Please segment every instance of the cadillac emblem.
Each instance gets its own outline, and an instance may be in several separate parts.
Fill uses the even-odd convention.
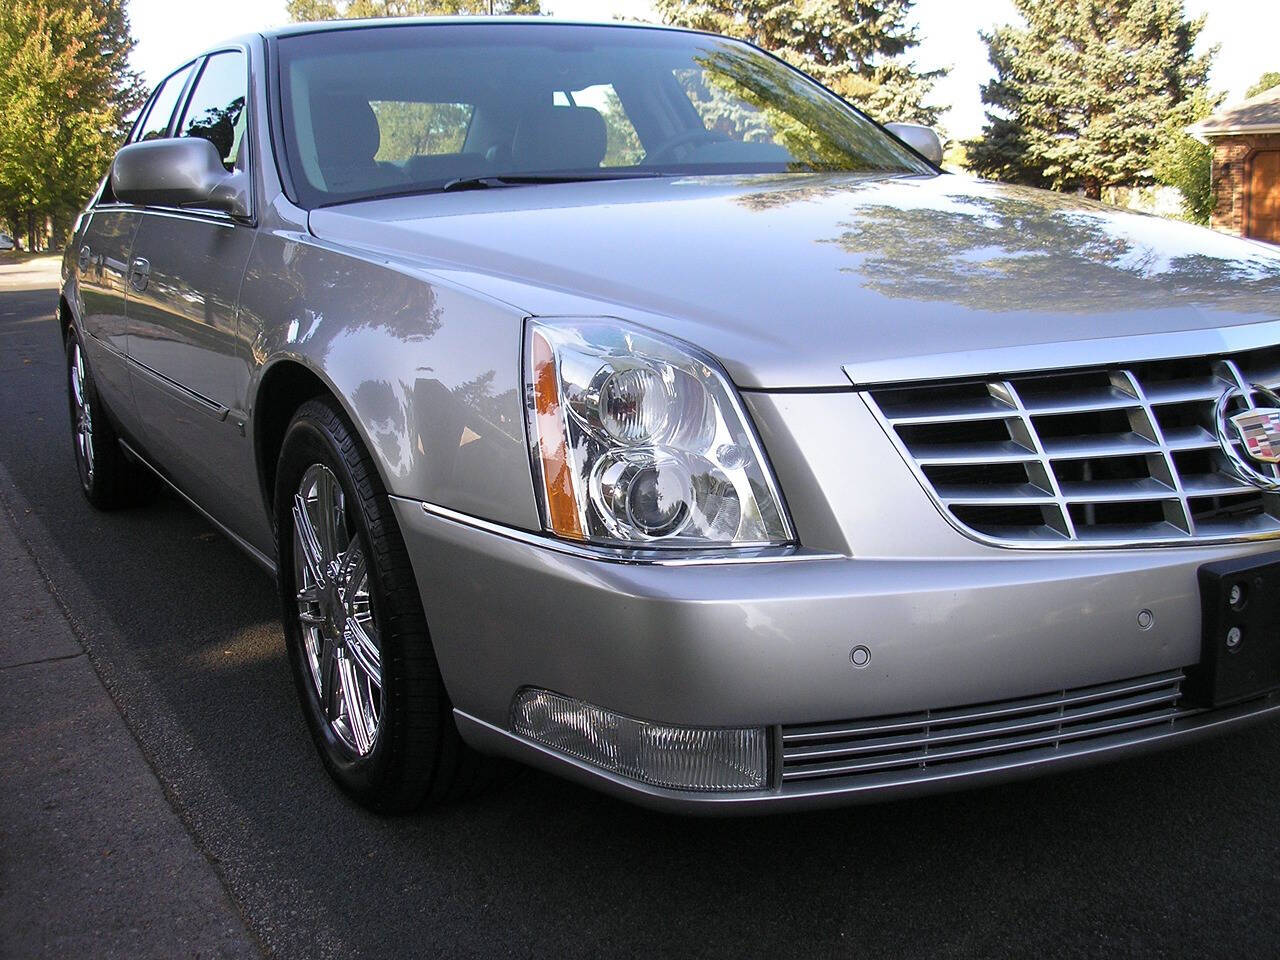
[[[1280,409],[1267,407],[1250,409],[1230,417],[1231,423],[1244,444],[1247,455],[1254,460],[1265,463],[1280,463]]]
[[[1275,465],[1280,463],[1280,394],[1266,387],[1251,385],[1229,387],[1217,401],[1214,418],[1218,443],[1232,472],[1241,480],[1265,491],[1280,492],[1280,470]]]

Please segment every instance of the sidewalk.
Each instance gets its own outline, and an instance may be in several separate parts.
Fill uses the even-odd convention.
[[[34,255],[24,254],[0,253],[0,289],[16,291],[29,291],[47,289],[51,291],[52,302],[56,303],[57,297],[55,291],[59,284],[62,254],[40,254]]]
[[[0,620],[0,957],[27,958],[256,958],[262,956],[215,871],[167,801],[160,784],[94,670],[38,568],[18,538],[5,502],[0,500],[0,606],[8,614]]]

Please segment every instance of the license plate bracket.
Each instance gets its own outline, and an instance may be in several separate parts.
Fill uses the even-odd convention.
[[[1184,701],[1203,706],[1221,706],[1249,699],[1280,687],[1280,554],[1273,553],[1206,564],[1198,569],[1202,611],[1202,644],[1200,664],[1187,670]]]

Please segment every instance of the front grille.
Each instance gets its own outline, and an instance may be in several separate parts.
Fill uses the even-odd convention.
[[[1280,535],[1280,495],[1261,491],[1234,475],[1216,437],[1215,405],[1228,388],[1280,383],[1280,346],[1226,356],[1150,361],[1119,368],[1062,371],[871,390],[869,398],[883,425],[944,513],[958,526],[985,541],[1012,546],[1111,545],[1257,538]]]
[[[1194,712],[1178,708],[1184,674],[1179,670],[1126,681],[968,707],[881,717],[853,722],[783,727],[783,783],[833,778],[869,778],[896,775],[947,766],[972,766],[995,757],[1035,753],[1048,756],[1063,746],[1159,724],[1172,724],[1176,718]]]

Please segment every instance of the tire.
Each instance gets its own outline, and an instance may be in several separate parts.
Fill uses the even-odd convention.
[[[471,751],[460,739],[430,640],[423,608],[406,550],[379,475],[344,415],[326,399],[306,401],[296,412],[286,432],[278,464],[275,497],[280,596],[290,662],[304,718],[325,767],[341,788],[362,806],[383,814],[410,812],[423,805],[469,794],[492,779],[496,763]]]
[[[121,446],[110,414],[98,393],[77,332],[73,327],[67,333],[65,345],[66,369],[73,448],[82,490],[86,498],[96,509],[111,510],[146,503],[155,497],[159,484],[157,478],[148,468],[129,457]]]

